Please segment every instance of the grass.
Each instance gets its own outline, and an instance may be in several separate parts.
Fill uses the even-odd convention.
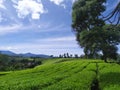
[[[101,90],[120,90],[120,69],[119,71],[120,66],[116,64],[107,64],[100,60],[91,60],[73,59],[63,59],[57,58],[59,59],[51,59],[43,60],[43,64],[32,69],[23,70],[17,71],[4,72],[0,72],[0,90],[91,90],[91,86],[95,85],[94,84],[93,81],[96,79],[98,79],[99,83],[99,88],[100,86]],[[96,71],[98,67],[98,72],[96,75]],[[99,65],[97,66],[96,67],[96,62]]]

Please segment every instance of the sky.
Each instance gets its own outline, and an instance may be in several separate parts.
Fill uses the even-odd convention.
[[[25,53],[29,52],[37,54],[57,55],[65,53],[78,54],[80,55],[83,54],[83,51],[78,44],[75,37],[75,32],[72,30],[71,25],[72,21],[71,18],[72,6],[75,0],[0,0],[0,50],[8,50],[12,51],[16,53]],[[107,13],[113,9],[116,5],[119,0],[108,0],[107,4],[106,2],[108,12],[105,13]]]

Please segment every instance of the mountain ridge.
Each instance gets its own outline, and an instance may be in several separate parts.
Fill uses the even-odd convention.
[[[46,58],[50,58],[50,56],[49,55],[41,54],[35,54],[28,52],[30,53],[23,53],[17,54],[11,51],[7,50],[0,50],[0,54],[4,54],[10,56],[17,56],[26,57],[30,58],[28,57],[33,57]]]

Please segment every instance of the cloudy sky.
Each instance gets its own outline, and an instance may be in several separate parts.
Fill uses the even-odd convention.
[[[62,53],[68,52],[74,54],[81,54],[83,53],[81,48],[79,46],[75,40],[75,35],[71,28],[71,19],[72,5],[75,0],[0,0],[0,50],[10,50],[17,53],[25,53],[29,52],[38,54],[58,55]],[[109,11],[113,9],[113,8],[119,0],[108,0],[107,7],[111,7],[106,9]]]

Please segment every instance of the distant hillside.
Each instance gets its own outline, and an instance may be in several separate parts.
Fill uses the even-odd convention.
[[[35,57],[46,58],[50,58],[50,56],[49,55],[39,54],[26,53],[24,54],[17,54],[11,51],[2,51],[1,49],[0,54],[4,54],[10,56],[15,56],[28,57]]]
[[[30,53],[26,53],[24,54],[18,54],[19,56],[26,57],[35,57],[46,58],[50,58],[50,56],[41,54],[34,54]]]
[[[0,51],[0,54],[3,54],[11,56],[15,56],[18,55],[10,51]]]

